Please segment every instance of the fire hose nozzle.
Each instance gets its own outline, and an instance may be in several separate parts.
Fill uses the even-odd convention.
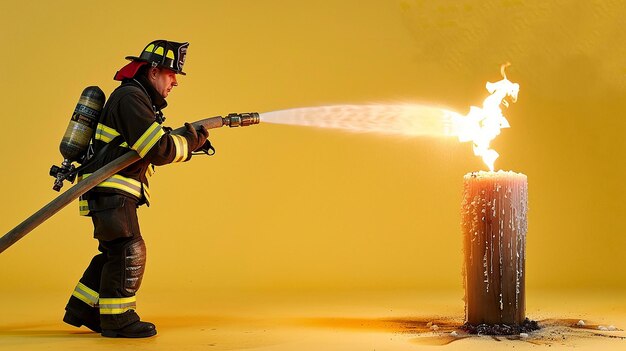
[[[260,123],[260,118],[259,113],[255,112],[248,113],[231,113],[227,115],[227,116],[223,118],[223,124],[232,127],[242,127]]]

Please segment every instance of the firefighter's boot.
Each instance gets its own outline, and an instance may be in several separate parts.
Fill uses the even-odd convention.
[[[119,329],[108,329],[103,329],[101,335],[105,337],[120,338],[141,338],[150,337],[156,335],[157,333],[155,325],[149,322],[137,321]]]
[[[73,326],[78,327],[84,326],[95,332],[100,333],[101,331],[100,323],[99,319],[93,319],[89,320],[81,318],[66,310],[63,320],[66,323]]]

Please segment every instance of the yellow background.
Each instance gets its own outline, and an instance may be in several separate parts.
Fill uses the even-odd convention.
[[[342,104],[415,102],[448,106],[463,113],[486,98],[485,82],[500,80],[499,65],[509,60],[508,78],[521,86],[519,100],[506,113],[512,128],[503,131],[493,146],[501,155],[495,167],[528,174],[530,203],[527,257],[527,289],[529,297],[542,289],[626,289],[624,250],[626,246],[625,147],[626,35],[623,29],[626,8],[621,1],[356,1],[217,0],[213,1],[10,2],[0,10],[1,65],[0,96],[2,118],[1,233],[5,233],[56,196],[48,169],[62,160],[57,148],[82,88],[97,84],[109,95],[116,85],[111,76],[125,63],[125,55],[137,55],[149,41],[159,38],[191,42],[183,76],[168,99],[167,124],[178,128],[183,122],[231,112],[268,111],[296,107]],[[247,128],[211,130],[211,139],[217,150],[215,157],[198,157],[186,164],[161,167],[151,181],[152,207],[139,209],[141,227],[148,246],[147,270],[140,296],[167,290],[175,300],[188,292],[247,291],[252,293],[383,290],[427,292],[454,288],[462,297],[460,211],[463,174],[485,168],[468,145],[444,138],[403,138],[267,124]],[[78,217],[77,204],[70,205],[0,256],[0,287],[4,293],[69,294],[96,248],[89,219]],[[63,299],[49,309],[62,310]]]

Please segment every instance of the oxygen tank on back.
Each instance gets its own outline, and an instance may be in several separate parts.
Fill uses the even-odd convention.
[[[88,147],[97,125],[99,117],[105,101],[105,96],[102,90],[96,86],[91,86],[84,89],[80,97],[65,133],[60,144],[60,151],[64,159],[72,161],[81,161]]]
[[[105,102],[105,94],[98,86],[90,86],[83,90],[59,147],[60,152],[64,159],[60,167],[53,165],[50,170],[50,175],[55,177],[54,190],[59,191],[63,185],[63,181],[67,179],[72,183],[75,178],[75,168],[73,162],[83,163],[85,159],[90,142],[97,126],[100,115]]]

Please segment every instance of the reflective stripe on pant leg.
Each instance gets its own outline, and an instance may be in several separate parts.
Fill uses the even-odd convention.
[[[99,291],[100,295],[100,308],[99,315],[102,329],[117,329],[122,328],[140,319],[135,310],[136,298],[133,296],[125,296],[124,286],[125,249],[138,238],[119,238],[114,240],[108,241],[100,240],[100,243],[107,253],[107,259],[105,264],[103,265]]]
[[[88,305],[92,307],[97,307],[99,299],[99,294],[85,285],[79,282],[73,291],[72,295]]]
[[[121,314],[130,310],[136,310],[136,296],[131,297],[121,298],[100,298],[100,314],[109,314],[107,315]]]

